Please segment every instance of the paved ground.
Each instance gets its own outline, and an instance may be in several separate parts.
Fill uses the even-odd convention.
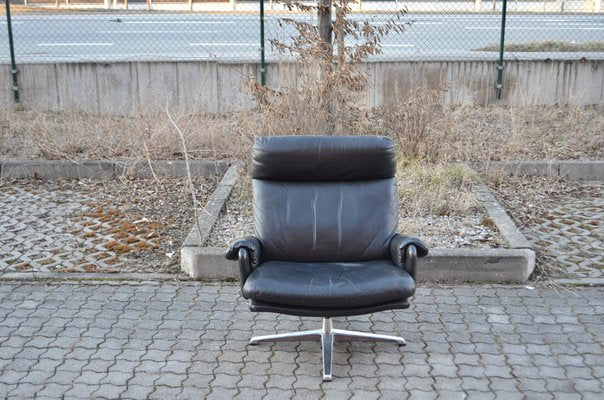
[[[86,180],[49,182],[30,180],[0,183],[0,263],[0,276],[5,272],[172,272],[180,270],[178,255],[182,242],[194,220],[194,214],[183,178],[160,177],[158,181],[142,179],[132,180],[119,180],[103,182]],[[198,191],[202,205],[215,184],[210,179],[196,178],[198,182],[205,182]]]
[[[96,195],[72,190],[58,191],[48,191],[44,189],[23,188],[18,186],[6,190],[0,197],[2,213],[0,217],[0,231],[2,235],[0,242],[0,270],[13,272],[26,271],[48,272],[53,271],[93,272],[101,270],[114,271],[125,263],[124,253],[105,248],[106,244],[127,244],[121,241],[117,242],[114,236],[100,219],[105,213],[98,212]],[[132,235],[133,239],[139,240],[138,236]]]
[[[0,397],[17,398],[218,398],[282,399],[287,398],[370,398],[515,399],[599,399],[604,395],[604,288],[576,288],[574,292],[497,286],[420,288],[410,310],[335,320],[336,326],[405,336],[409,344],[401,349],[391,344],[354,343],[340,342],[335,347],[334,382],[321,383],[319,342],[247,346],[250,335],[318,327],[318,319],[250,313],[234,285],[186,284],[8,284],[0,284]]]
[[[579,282],[586,284],[604,284],[604,181],[568,181],[550,177],[533,177],[513,177],[500,184],[491,185],[492,191],[520,230],[532,244],[537,256],[537,267],[536,280],[555,280]]]
[[[523,229],[523,233],[537,248],[542,250],[542,262],[546,262],[559,270],[560,275],[569,278],[604,278],[604,183],[591,182],[581,185],[586,189],[581,193],[572,193],[562,199],[534,224]]]

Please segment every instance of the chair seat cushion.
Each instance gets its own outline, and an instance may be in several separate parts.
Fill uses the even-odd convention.
[[[272,261],[264,262],[249,275],[242,290],[245,298],[268,303],[296,306],[313,307],[360,307],[406,299],[415,293],[415,282],[408,273],[388,260],[379,261],[324,263],[303,263]]]

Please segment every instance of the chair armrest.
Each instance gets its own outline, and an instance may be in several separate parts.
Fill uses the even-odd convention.
[[[390,250],[392,261],[395,265],[405,269],[412,277],[416,281],[416,260],[427,255],[428,253],[428,248],[423,241],[417,238],[395,234],[391,240],[390,246]]]
[[[261,254],[261,245],[259,239],[254,236],[247,236],[237,240],[231,244],[225,256],[229,260],[234,261],[238,260],[239,250],[241,248],[247,249],[250,253],[250,259],[252,268],[256,267],[260,264]]]
[[[247,236],[232,243],[225,255],[226,259],[233,261],[239,261],[240,277],[241,285],[243,285],[249,274],[260,264],[261,256],[261,245],[259,239],[253,236]]]

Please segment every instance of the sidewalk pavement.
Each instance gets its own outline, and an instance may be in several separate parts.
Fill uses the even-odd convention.
[[[367,399],[494,399],[604,399],[604,288],[577,288],[562,290],[524,286],[421,286],[409,310],[383,312],[365,316],[334,319],[334,327],[401,335],[409,342],[405,348],[389,344],[337,342],[335,348],[332,382],[321,382],[321,355],[319,342],[296,342],[250,346],[246,343],[252,335],[315,328],[321,323],[318,318],[302,318],[249,312],[235,285],[198,283],[10,283],[0,283],[0,398],[149,398],[284,399],[288,398]]]

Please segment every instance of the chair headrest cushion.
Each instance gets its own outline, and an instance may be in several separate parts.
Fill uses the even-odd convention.
[[[257,179],[284,181],[349,181],[382,179],[394,177],[396,172],[396,163],[395,144],[390,138],[381,136],[270,136],[257,138],[252,151],[252,178]]]

